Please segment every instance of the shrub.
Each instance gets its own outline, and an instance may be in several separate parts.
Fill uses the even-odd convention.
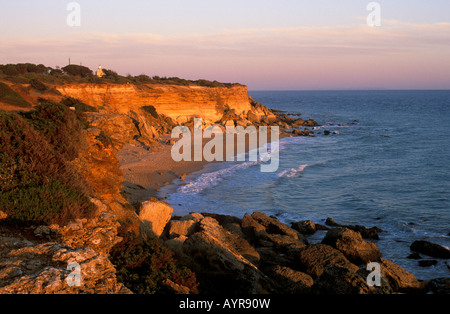
[[[112,147],[113,145],[113,141],[110,136],[106,135],[102,130],[98,136],[96,136],[96,139],[102,143],[104,147]]]
[[[98,112],[97,108],[94,107],[86,104],[82,102],[78,99],[71,97],[66,97],[60,102],[63,104],[67,106],[68,107],[74,107],[77,112]]]
[[[63,224],[80,217],[86,217],[90,215],[94,209],[94,205],[90,203],[89,199],[84,195],[54,179],[49,179],[47,182],[41,183],[37,180],[19,189],[7,191],[0,191],[0,206],[8,215],[8,222],[21,225],[34,224],[49,224],[56,223]]]
[[[85,77],[89,77],[93,76],[93,72],[87,67],[79,65],[68,65],[62,68],[62,70],[66,73],[73,76]]]
[[[81,131],[83,129],[82,118],[63,104],[51,102],[45,102],[35,107],[35,111],[26,112],[21,115],[27,118],[35,130],[41,133],[53,147],[57,151],[67,160],[72,160],[78,157],[78,151],[82,148],[85,143]]]
[[[15,76],[20,74],[20,73],[16,68],[14,65],[9,64],[5,66],[4,66],[2,70],[3,73],[9,76]]]
[[[31,105],[16,92],[9,87],[9,86],[5,84],[0,82],[0,102],[2,102],[20,107],[31,107]]]
[[[31,79],[30,82],[30,86],[35,89],[40,91],[44,91],[47,90],[47,86],[43,83],[37,79]]]
[[[175,260],[171,251],[160,244],[157,239],[153,239],[146,241],[133,235],[127,238],[113,248],[110,253],[112,263],[116,266],[118,280],[124,284],[135,293],[143,294],[167,293],[171,290],[164,285],[164,281],[168,279],[175,283],[189,288],[192,293],[198,293],[196,277],[188,268],[178,265]]]
[[[23,118],[17,114],[0,113],[0,208],[8,214],[8,222],[22,224],[63,223],[78,217],[89,217],[95,210],[87,195],[89,188],[85,182],[62,156],[48,142],[44,135],[38,132]]]

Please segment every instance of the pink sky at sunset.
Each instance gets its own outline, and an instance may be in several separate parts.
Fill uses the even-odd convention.
[[[28,36],[23,32],[15,36],[10,34],[0,35],[0,64],[25,62],[40,63],[53,67],[66,65],[70,56],[72,63],[80,63],[94,69],[100,64],[121,74],[142,75],[176,76],[188,79],[207,79],[228,82],[238,82],[248,85],[250,89],[444,89],[450,88],[450,23],[441,22],[415,23],[384,19],[381,27],[368,27],[365,17],[366,11],[361,10],[361,16],[352,18],[352,22],[335,25],[313,25],[225,28],[213,28],[200,32],[196,30],[185,32],[137,32],[132,29],[121,32],[109,32],[93,27],[70,28],[63,25],[64,31],[38,36]]]

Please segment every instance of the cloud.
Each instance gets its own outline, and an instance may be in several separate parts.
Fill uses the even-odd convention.
[[[232,76],[233,69],[237,73],[236,78],[251,79],[268,72],[275,76],[294,78],[300,70],[314,79],[319,80],[325,76],[312,77],[325,69],[329,70],[328,77],[339,79],[345,69],[349,77],[355,77],[355,81],[364,74],[358,69],[365,62],[378,65],[380,74],[391,71],[393,67],[401,68],[416,69],[418,74],[426,68],[430,70],[436,69],[441,78],[450,80],[442,71],[450,72],[450,23],[420,24],[413,24],[384,19],[381,27],[369,27],[363,22],[350,26],[335,26],[228,30],[212,34],[195,34],[175,36],[164,36],[156,34],[136,33],[128,34],[90,33],[74,33],[64,38],[59,38],[20,40],[1,40],[0,45],[0,63],[43,60],[39,62],[52,66],[54,62],[65,62],[68,57],[81,60],[85,64],[110,63],[115,70],[139,74],[148,70],[153,73],[175,75],[188,75],[227,77]],[[253,75],[242,73],[254,71]]]

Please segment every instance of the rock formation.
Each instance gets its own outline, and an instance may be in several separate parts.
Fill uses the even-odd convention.
[[[246,294],[259,293],[273,293],[290,294],[294,293],[361,294],[410,293],[425,293],[428,284],[415,278],[412,274],[390,261],[380,257],[380,253],[375,243],[364,241],[359,233],[346,228],[337,228],[329,230],[322,244],[309,244],[301,234],[273,217],[260,213],[247,214],[241,219],[232,216],[193,213],[184,217],[171,219],[161,237],[167,246],[175,252],[178,258],[196,272],[200,285],[200,293],[223,293],[230,292]],[[368,261],[378,262],[381,266],[381,285],[373,287],[368,284],[366,265]]]

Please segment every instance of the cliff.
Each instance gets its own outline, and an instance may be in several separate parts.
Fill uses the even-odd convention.
[[[152,106],[156,108],[157,112],[173,119],[179,123],[183,123],[194,117],[200,117],[207,123],[213,123],[221,119],[226,108],[233,110],[239,115],[248,113],[252,108],[249,99],[247,86],[219,87],[185,86],[169,85],[137,85],[127,84],[123,85],[109,84],[77,84],[75,85],[64,85],[55,87],[62,95],[76,98],[89,105],[115,113],[126,114],[131,111],[147,106]]]

